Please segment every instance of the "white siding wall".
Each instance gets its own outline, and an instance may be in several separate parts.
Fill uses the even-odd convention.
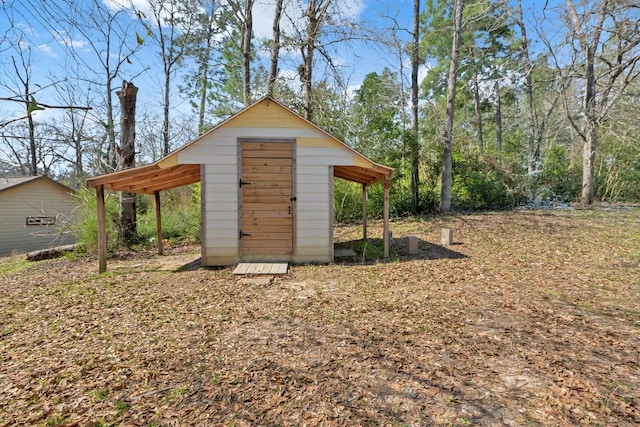
[[[330,206],[334,202],[330,199],[332,192],[333,178],[331,174],[331,165],[348,165],[353,163],[353,155],[347,151],[336,148],[312,147],[297,147],[297,189],[297,227],[296,231],[297,241],[296,255],[300,257],[321,262],[330,262],[331,252],[330,244],[334,243],[330,241],[332,222]]]
[[[77,201],[61,187],[44,180],[37,180],[0,192],[0,256],[3,256],[74,243],[76,237],[69,232],[69,223],[73,222],[76,209],[78,205]],[[48,226],[26,226],[26,216],[47,216],[56,217],[56,225]]]
[[[223,127],[179,153],[178,163],[204,164],[203,193],[205,216],[203,222],[205,229],[203,252],[206,258],[205,265],[216,265],[231,264],[239,261],[238,254],[238,151],[237,140],[245,138],[285,139],[310,138],[328,139],[326,135],[314,129],[244,128]],[[333,202],[330,198],[332,181],[330,165],[353,165],[353,154],[346,149],[319,147],[296,146],[296,169],[295,184],[297,201],[295,205],[296,213],[294,256],[289,261],[300,262],[331,262],[331,228],[330,207]]]
[[[204,203],[204,216],[201,221],[204,228],[203,237],[203,253],[206,258],[203,262],[207,265],[230,264],[238,262],[238,166],[237,161],[238,157],[237,138],[229,136],[219,136],[217,132],[214,139],[213,135],[209,138],[202,140],[180,153],[178,159],[178,163],[185,163],[204,164],[204,173],[202,177],[203,189],[202,199]]]

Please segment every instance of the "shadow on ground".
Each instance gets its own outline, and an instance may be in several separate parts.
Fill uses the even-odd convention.
[[[397,238],[391,240],[390,247],[390,259],[402,261],[417,260],[458,259],[468,258],[466,254],[453,250],[446,246],[437,245],[419,238],[416,253],[409,253],[409,242],[408,238]],[[372,262],[383,259],[383,239],[379,238],[373,238],[366,240],[359,239],[334,244],[336,251],[340,249],[349,249],[353,251],[355,255],[336,257],[335,263],[355,263]],[[461,243],[455,243],[451,246],[461,246]]]

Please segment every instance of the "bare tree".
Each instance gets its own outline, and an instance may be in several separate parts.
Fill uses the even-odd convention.
[[[19,82],[22,90],[22,98],[25,110],[27,120],[29,144],[29,156],[30,160],[29,169],[29,174],[34,176],[38,174],[37,161],[37,149],[35,135],[35,126],[33,118],[33,112],[42,108],[37,105],[31,86],[31,51],[29,47],[24,50],[20,42],[16,44],[16,48],[19,53],[19,57],[12,56],[12,63],[16,78]]]
[[[411,66],[412,70],[411,77],[411,135],[409,139],[410,145],[411,171],[411,203],[413,212],[417,214],[419,206],[419,157],[420,153],[419,134],[419,89],[418,74],[420,62],[419,48],[420,46],[420,0],[414,0],[413,15],[413,24],[411,50]]]
[[[460,41],[462,29],[462,18],[464,6],[464,0],[455,0],[454,11],[453,39],[447,85],[446,119],[444,141],[444,147],[442,171],[442,178],[440,204],[440,213],[446,213],[451,210],[452,184],[452,161],[453,131],[455,104],[457,73],[458,72],[460,51]]]
[[[327,74],[333,77],[338,86],[343,86],[340,71],[340,65],[335,62],[332,49],[345,42],[353,39],[357,26],[353,20],[341,9],[343,3],[333,0],[311,0],[299,2],[299,9],[292,8],[292,10],[302,10],[302,20],[297,17],[287,16],[293,26],[293,33],[287,36],[288,46],[298,50],[301,58],[301,62],[298,67],[298,75],[302,84],[303,96],[302,114],[309,120],[314,120],[314,73],[319,63],[318,59],[325,62],[327,69]],[[322,81],[326,82],[330,80],[326,76]]]
[[[105,171],[115,171],[117,161],[115,116],[117,106],[113,99],[115,88],[113,82],[126,70],[130,78],[137,77],[146,67],[137,63],[135,55],[142,46],[136,42],[125,8],[115,10],[108,7],[101,0],[91,0],[87,2],[79,2],[72,0],[62,0],[55,2],[49,2],[45,0],[24,0],[28,5],[29,16],[24,17],[36,21],[51,33],[67,53],[68,65],[65,70],[78,84],[75,91],[99,87],[104,88],[102,99],[104,110],[101,117],[95,118],[102,125],[107,137],[107,146],[105,150],[106,164],[99,167]]]
[[[273,32],[270,53],[270,67],[268,79],[267,94],[271,96],[273,95],[278,72],[278,62],[280,51],[280,45],[281,31],[280,24],[282,16],[284,0],[276,0],[273,27]]]
[[[187,50],[187,45],[185,41],[197,26],[196,4],[190,0],[149,0],[150,17],[146,16],[143,11],[137,11],[140,21],[146,28],[148,33],[158,48],[162,63],[163,79],[163,102],[162,151],[164,155],[168,155],[171,150],[171,132],[170,125],[172,80],[178,66]],[[138,42],[143,44],[143,39],[138,35]]]
[[[613,0],[587,1],[580,2],[580,12],[572,0],[566,0],[565,21],[570,31],[570,35],[575,54],[572,73],[578,75],[583,83],[584,95],[582,106],[578,115],[568,114],[569,120],[583,142],[583,169],[581,201],[585,205],[592,204],[594,196],[595,163],[599,128],[607,118],[611,108],[632,81],[636,80],[640,71],[637,66],[640,59],[640,32],[638,32],[638,8],[636,2],[618,2]]]

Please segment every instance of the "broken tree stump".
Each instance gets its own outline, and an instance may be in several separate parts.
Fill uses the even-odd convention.
[[[66,245],[34,251],[27,253],[26,258],[29,261],[37,261],[41,260],[57,258],[63,255],[64,253],[74,251],[78,246],[78,244],[69,244],[71,245]]]

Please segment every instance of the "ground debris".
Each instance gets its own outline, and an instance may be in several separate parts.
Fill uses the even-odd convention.
[[[628,426],[640,424],[640,284],[638,280],[640,232],[637,209],[619,210],[535,210],[393,223],[394,236],[417,235],[424,250],[413,258],[403,253],[394,262],[291,267],[288,275],[276,277],[268,283],[244,283],[227,269],[180,268],[180,263],[191,265],[199,255],[198,250],[160,257],[131,253],[116,260],[113,272],[97,276],[97,260],[89,258],[46,260],[19,268],[2,268],[14,260],[0,260],[0,425],[327,425],[559,425],[605,425]],[[441,228],[456,229],[455,253],[438,250]],[[359,229],[338,227],[335,235],[357,235]],[[369,224],[372,235],[382,230],[381,223]]]

